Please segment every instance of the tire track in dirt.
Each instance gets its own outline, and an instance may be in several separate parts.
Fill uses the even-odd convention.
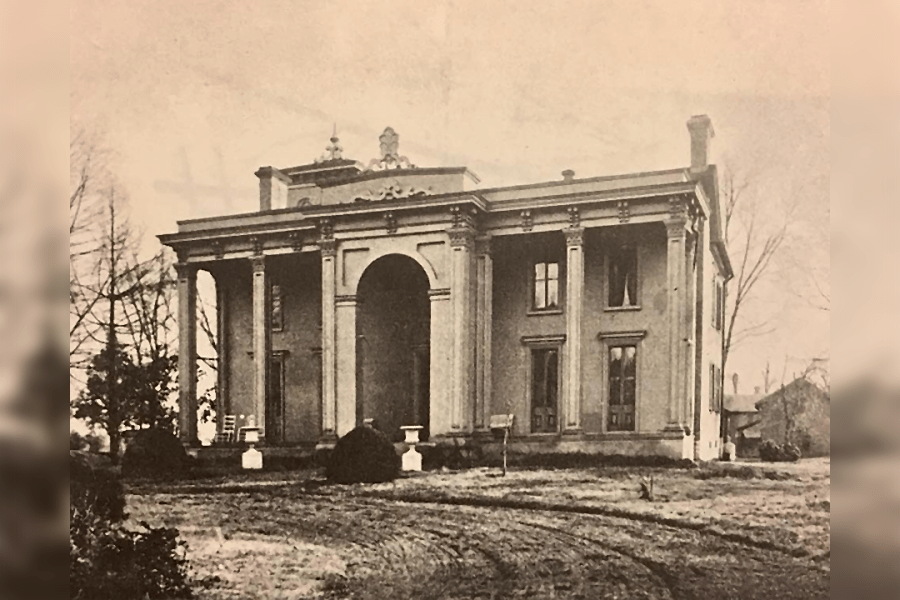
[[[321,544],[336,552],[346,566],[345,576],[330,597],[403,600],[549,598],[557,599],[630,598],[803,598],[827,597],[828,575],[812,572],[811,559],[745,545],[696,529],[613,516],[586,514],[575,511],[552,511],[420,501],[413,502],[359,495],[334,495],[324,501],[321,494],[285,494],[272,495],[265,510],[253,496],[231,495],[209,500],[204,525],[221,527],[228,533],[256,533]]]
[[[667,590],[670,598],[674,600],[680,600],[681,596],[677,594],[675,589],[676,581],[663,566],[651,560],[639,556],[632,552],[592,537],[585,536],[566,531],[554,526],[534,523],[527,523],[527,525],[546,531],[552,532],[556,535],[589,542],[628,558],[646,568]]]
[[[374,534],[369,527],[391,531],[393,535],[382,535],[383,541],[366,552],[376,551],[383,559],[379,578],[401,577],[414,582],[428,576],[431,587],[444,593],[430,598],[497,598],[520,597],[579,598],[605,597],[611,587],[618,585],[617,597],[688,599],[706,591],[705,597],[802,598],[827,597],[827,575],[812,573],[807,560],[756,548],[740,551],[741,544],[692,528],[676,528],[613,517],[554,512],[494,509],[432,503],[409,504],[359,497],[342,502],[344,518],[360,513],[370,516],[364,537]],[[739,565],[724,564],[720,556],[740,557]],[[771,572],[774,580],[757,589],[761,577]],[[724,585],[717,580],[730,578],[735,580]],[[802,585],[792,590],[792,584],[802,579]]]
[[[634,512],[615,507],[601,506],[578,506],[517,499],[512,500],[499,498],[420,496],[410,494],[402,494],[375,492],[368,492],[360,497],[412,504],[429,504],[449,506],[462,506],[523,511],[536,511],[609,517],[661,526],[698,532],[702,534],[718,537],[731,542],[759,549],[775,551],[797,558],[810,556],[808,552],[802,548],[785,546],[768,540],[760,540],[741,533],[721,531],[704,523],[691,522],[669,517],[653,514]]]
[[[669,583],[654,563],[639,558],[612,545],[573,534],[556,527],[525,523],[509,519],[484,519],[483,511],[451,511],[441,506],[414,508],[397,515],[390,503],[374,502],[346,502],[345,509],[370,510],[376,503],[385,511],[378,521],[381,527],[390,526],[396,532],[377,548],[386,566],[391,565],[394,575],[413,577],[426,572],[442,573],[441,582],[451,588],[445,590],[449,595],[477,590],[493,598],[509,597],[520,592],[540,592],[549,587],[561,597],[569,597],[568,591],[586,590],[580,597],[588,598],[598,588],[609,589],[605,579],[612,556],[632,563],[644,575],[627,579],[645,581],[638,587],[653,589],[643,597],[673,598]],[[416,568],[410,569],[408,563],[401,570],[391,557],[406,558],[415,556]],[[411,545],[415,551],[398,556],[394,547],[397,536],[403,539],[400,549]],[[647,586],[646,577],[655,581],[654,585]]]

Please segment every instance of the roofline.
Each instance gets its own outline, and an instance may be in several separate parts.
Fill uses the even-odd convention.
[[[800,376],[769,394],[759,400],[754,404],[757,408],[761,405],[775,399],[778,394],[784,389],[790,387],[799,382],[803,382],[812,387],[827,399],[830,399],[830,394],[815,382],[811,381],[804,376]]]
[[[245,218],[294,213],[301,215],[316,216],[361,213],[391,209],[414,208],[425,207],[432,203],[439,205],[450,199],[454,201],[463,201],[467,199],[477,199],[479,205],[487,212],[501,212],[519,210],[533,203],[541,203],[550,198],[560,200],[576,200],[583,197],[586,202],[594,200],[608,201],[620,199],[624,196],[632,197],[652,197],[668,194],[703,192],[695,182],[689,180],[684,182],[666,183],[598,191],[580,191],[549,196],[545,195],[521,200],[510,200],[493,202],[484,197],[483,190],[475,190],[467,192],[451,192],[426,196],[421,199],[402,198],[394,201],[354,202],[316,206],[293,207],[181,220],[175,221],[178,226]],[[544,187],[539,184],[525,186],[526,188]],[[579,182],[591,182],[595,179],[586,179]],[[166,236],[177,235],[173,234],[159,234]],[[510,188],[495,188],[499,190]]]
[[[483,194],[513,190],[521,190],[538,187],[570,185],[574,183],[588,183],[640,177],[681,173],[684,174],[686,182],[691,180],[688,175],[689,169],[685,168],[679,168],[655,171],[646,171],[623,174],[591,177],[568,180],[553,180],[528,184],[522,184],[511,186],[502,186],[491,188],[478,189],[477,192]]]
[[[712,241],[710,245],[715,256],[717,256],[722,265],[724,272],[725,282],[730,281],[734,276],[733,268],[727,250],[726,244],[722,241]]]

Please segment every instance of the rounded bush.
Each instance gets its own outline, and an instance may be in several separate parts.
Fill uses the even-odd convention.
[[[795,462],[801,458],[801,451],[798,446],[791,443],[786,443],[781,447],[782,453],[782,461]]]
[[[796,462],[801,456],[801,451],[797,446],[791,443],[780,445],[770,440],[764,440],[759,447],[759,455],[761,460],[765,462]]]
[[[363,483],[376,483],[392,481],[400,474],[401,460],[390,440],[382,433],[370,427],[361,426],[354,429],[338,440],[328,460],[325,476],[331,481],[342,484]]]
[[[180,474],[187,468],[188,460],[184,447],[174,434],[168,431],[159,429],[145,429],[137,432],[127,447],[122,462],[122,473],[127,476],[151,476],[174,475]]]
[[[763,440],[759,446],[758,451],[760,459],[765,462],[776,462],[780,460],[781,452],[780,446],[775,442],[771,440]]]

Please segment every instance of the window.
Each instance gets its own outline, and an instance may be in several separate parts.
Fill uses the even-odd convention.
[[[723,407],[723,394],[721,376],[721,369],[716,365],[711,363],[710,366],[710,404],[709,402],[710,411],[720,413]]]
[[[724,323],[724,317],[725,301],[723,285],[722,283],[715,279],[713,280],[713,296],[712,321],[713,327],[717,330],[722,330]]]
[[[532,433],[545,433],[556,432],[558,427],[557,412],[557,407],[559,380],[559,348],[541,348],[531,350],[532,367],[531,367],[532,392],[531,397]]]
[[[612,308],[627,308],[638,307],[638,289],[637,252],[635,247],[623,246],[610,252],[608,256],[608,292],[607,307]]]
[[[533,301],[533,310],[551,310],[559,308],[559,262],[539,262],[534,264],[534,273],[533,288],[534,292]]]
[[[635,431],[636,379],[636,373],[637,345],[618,345],[608,347],[608,398],[607,431]]]
[[[282,331],[284,326],[283,307],[283,297],[280,285],[271,285],[271,329],[274,331]]]

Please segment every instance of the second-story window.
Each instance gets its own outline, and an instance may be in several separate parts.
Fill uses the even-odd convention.
[[[539,262],[534,265],[533,291],[534,289],[533,306],[533,310],[549,310],[559,308],[559,263],[555,262]]]
[[[608,258],[608,308],[627,308],[639,306],[638,299],[638,268],[636,247],[631,246],[622,246],[610,252]]]
[[[284,327],[283,302],[282,290],[280,285],[271,285],[271,329],[274,331],[282,331]]]
[[[724,325],[725,297],[723,284],[717,280],[714,280],[714,285],[713,289],[714,293],[713,321],[713,325],[716,330],[722,330]]]

